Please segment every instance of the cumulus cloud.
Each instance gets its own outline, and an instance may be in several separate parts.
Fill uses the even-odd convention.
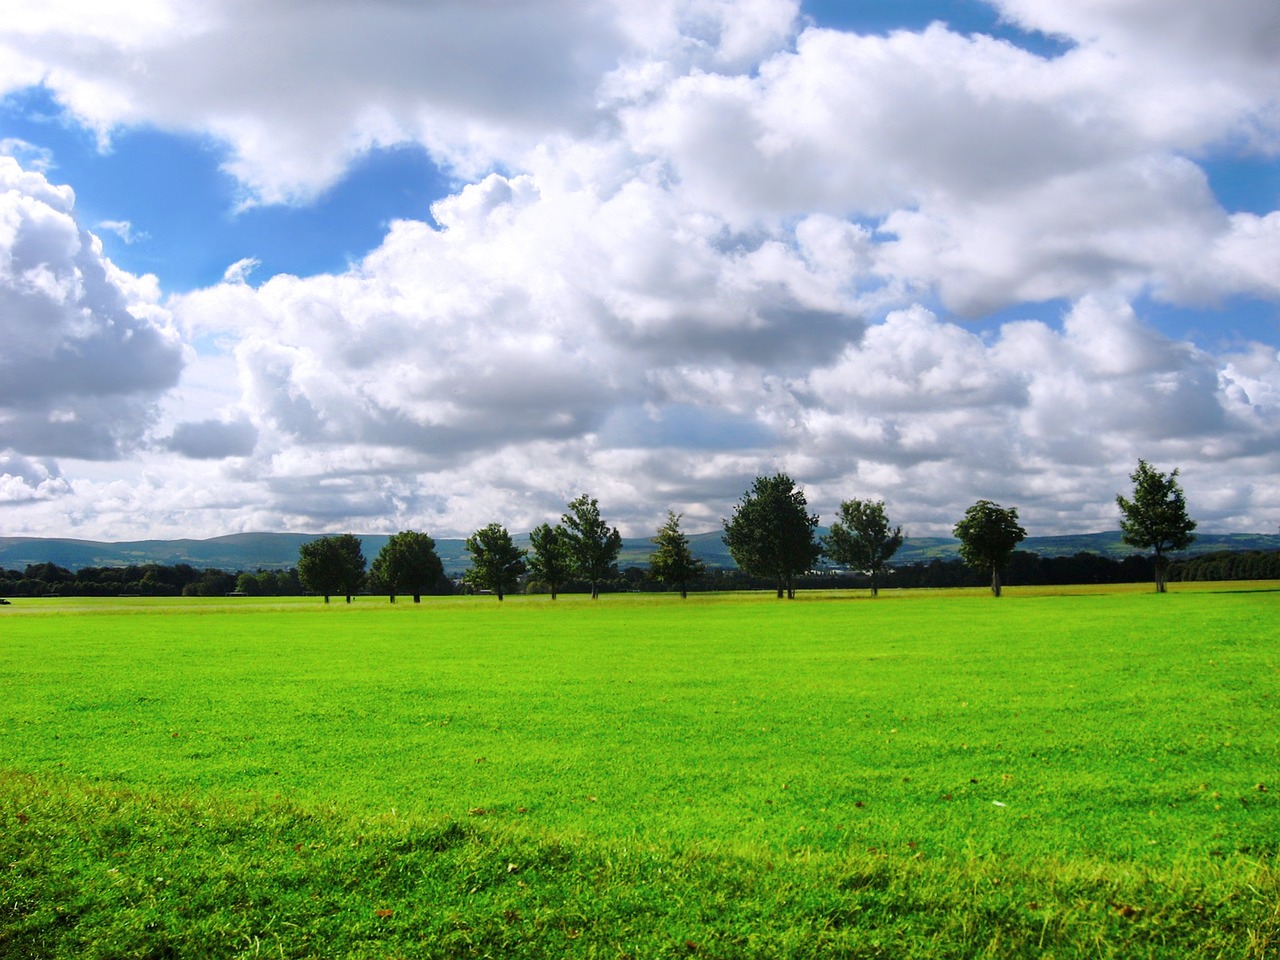
[[[0,453],[0,504],[14,504],[35,501],[46,501],[66,496],[71,490],[70,485],[60,474],[56,464],[48,461],[37,461],[12,454]]]
[[[758,471],[788,469],[828,517],[847,496],[883,496],[913,533],[945,533],[977,496],[1019,504],[1025,521],[1054,531],[1114,528],[1114,498],[1138,457],[1178,467],[1206,525],[1274,526],[1280,468],[1280,365],[1274,343],[1193,345],[1142,315],[1146,303],[1206,308],[1239,297],[1280,300],[1280,214],[1225,210],[1202,163],[1207,156],[1280,146],[1280,60],[1273,2],[1245,0],[1221,11],[1194,0],[992,0],[1006,19],[1066,41],[1055,57],[940,25],[874,36],[809,27],[790,0],[540,0],[528,4],[152,3],[114,17],[70,18],[58,3],[22,6],[1,33],[9,88],[41,78],[73,115],[108,137],[118,124],[141,123],[220,137],[249,202],[305,201],[337,180],[355,156],[375,146],[418,141],[460,179],[427,221],[395,221],[378,248],[340,274],[247,281],[258,260],[240,259],[218,284],[168,301],[112,268],[73,217],[71,192],[13,167],[0,241],[12,264],[0,293],[32,319],[11,331],[18,360],[0,359],[4,443],[26,456],[115,456],[145,435],[157,395],[174,384],[183,357],[168,320],[204,352],[201,378],[170,392],[133,488],[88,469],[76,487],[109,527],[146,508],[159,529],[216,522],[224,529],[418,526],[458,535],[497,518],[518,530],[557,516],[568,498],[589,491],[629,534],[648,533],[669,507],[712,529]],[[1043,302],[1065,303],[1060,317],[1044,319]]]
[[[50,184],[43,174],[23,170],[12,158],[0,157],[0,384],[0,444],[30,455],[111,458],[135,445],[148,425],[153,399],[176,382],[183,363],[183,349],[149,283],[122,273],[104,257],[100,242],[75,221],[72,190]]]
[[[257,442],[258,434],[253,424],[243,420],[233,421],[206,420],[195,422],[185,422],[178,424],[166,445],[169,449],[191,459],[219,459],[248,456],[252,453]]]

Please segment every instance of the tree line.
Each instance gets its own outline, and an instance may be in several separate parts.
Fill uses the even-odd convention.
[[[906,537],[901,526],[891,525],[883,500],[846,500],[824,538],[817,535],[818,516],[809,512],[803,490],[785,473],[757,477],[723,522],[724,538],[737,570],[710,570],[693,554],[677,513],[670,511],[654,536],[648,569],[617,569],[622,536],[602,518],[598,502],[584,494],[570,501],[558,524],[544,523],[530,532],[530,550],[519,549],[504,526],[492,522],[465,539],[471,563],[457,583],[447,577],[431,536],[412,530],[394,534],[369,565],[359,538],[347,533],[321,537],[302,545],[295,569],[230,573],[183,564],[85,568],[75,573],[51,563],[29,565],[24,571],[0,571],[0,595],[275,596],[309,594],[350,597],[365,592],[395,597],[462,592],[490,592],[500,600],[519,587],[555,597],[569,586],[589,590],[594,599],[604,589],[672,589],[685,596],[690,589],[773,588],[780,599],[803,587],[869,587],[874,597],[881,587],[973,586],[986,581],[998,597],[1005,582],[1024,584],[1110,583],[1153,579],[1162,593],[1168,580],[1280,578],[1280,553],[1218,554],[1171,563],[1168,553],[1187,548],[1196,525],[1188,515],[1176,468],[1167,476],[1141,460],[1132,475],[1133,496],[1118,495],[1123,541],[1152,555],[1115,560],[1093,554],[1045,558],[1016,549],[1026,535],[1016,511],[985,499],[972,504],[954,527],[961,559],[889,566]]]
[[[868,577],[873,597],[905,537],[901,526],[892,526],[882,500],[846,500],[825,538],[817,536],[819,516],[809,513],[804,492],[785,472],[757,477],[723,523],[725,543],[740,572],[773,585],[778,598],[793,598],[799,582],[814,571],[823,557],[836,568]],[[603,520],[597,500],[584,494],[570,501],[558,524],[542,524],[530,534],[531,551],[517,547],[507,529],[495,521],[476,531],[464,543],[472,561],[461,582],[470,589],[494,594],[500,601],[523,581],[542,584],[554,600],[565,584],[575,579],[588,583],[594,600],[603,584],[618,579],[617,559],[623,542],[618,530]],[[1165,592],[1170,551],[1185,549],[1197,524],[1188,517],[1176,469],[1167,476],[1139,459],[1132,496],[1117,495],[1123,541],[1137,548],[1152,551],[1151,568],[1157,591]],[[1002,574],[1027,532],[1019,523],[1017,510],[983,499],[970,506],[954,527],[962,562],[990,577],[991,593],[1001,596]],[[397,594],[413,593],[415,602],[443,572],[431,538],[425,534],[408,531],[393,536],[374,561],[366,581],[394,601]],[[303,585],[329,602],[331,595],[345,596],[348,603],[367,578],[359,538],[345,533],[312,541],[300,547],[298,572]],[[705,564],[693,555],[677,514],[671,511],[656,533],[648,576],[685,596],[690,585],[706,577]]]
[[[24,597],[57,596],[99,597],[128,595],[174,597],[222,596],[231,593],[253,596],[288,596],[306,593],[295,568],[279,571],[229,572],[213,568],[200,569],[188,564],[165,565],[156,564],[98,567],[87,567],[74,571],[50,562],[27,565],[23,570],[0,570],[0,595]]]
[[[185,564],[90,568],[75,571],[50,563],[28,564],[24,570],[0,569],[0,596],[18,597],[213,596],[297,596],[309,593],[300,583],[295,566],[286,570],[230,571],[214,568],[197,569]],[[1053,558],[1015,549],[1001,576],[1006,586],[1130,583],[1153,580],[1153,564],[1148,556],[1134,555],[1121,559],[1085,552]],[[1280,579],[1280,551],[1252,551],[1212,553],[1176,561],[1169,566],[1167,581]],[[938,558],[887,567],[879,579],[879,588],[936,588],[984,586],[987,574],[956,558]],[[758,590],[772,588],[772,579],[751,576],[739,569],[710,567],[686,584],[686,591]],[[871,589],[870,576],[854,569],[819,569],[795,579],[799,589]],[[628,566],[599,586],[601,590],[612,592],[663,592],[671,589],[644,567]],[[464,588],[446,576],[429,592],[434,595],[455,594]],[[520,587],[528,594],[549,594],[548,585],[528,576]],[[591,585],[573,578],[559,586],[561,592],[588,592]],[[360,593],[370,592],[366,581]]]

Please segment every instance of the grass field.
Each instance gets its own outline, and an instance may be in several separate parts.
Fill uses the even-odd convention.
[[[610,595],[593,604],[581,597],[445,598],[414,605],[363,598],[350,607],[309,601],[27,601],[0,614],[0,957],[926,957],[1268,957],[1280,950],[1280,584],[1220,584],[1207,587],[1011,590],[999,601],[980,591],[805,595],[792,604],[763,595]]]

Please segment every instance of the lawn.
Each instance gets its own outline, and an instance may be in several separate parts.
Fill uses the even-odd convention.
[[[0,611],[1,756],[0,957],[868,956],[1267,956],[1280,947],[1277,851],[1280,846],[1280,595],[1275,584],[1237,584],[1153,594],[1146,589],[965,591],[805,594],[793,603],[762,595],[609,595],[594,603],[580,597],[446,598],[413,603],[237,600],[25,602]]]

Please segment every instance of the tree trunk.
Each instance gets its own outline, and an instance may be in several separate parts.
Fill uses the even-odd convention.
[[[871,574],[871,594],[873,598],[878,597],[878,583],[876,574],[873,570]]]
[[[345,598],[345,602],[349,605],[352,601],[352,597],[348,594]]]
[[[390,593],[389,596],[389,602],[393,605],[396,601],[396,597],[394,593]]]
[[[1001,585],[999,568],[993,566],[992,571],[992,583],[991,588],[993,595],[997,598],[1001,596]]]
[[[681,598],[682,600],[687,599],[687,589],[682,588],[680,592]]]
[[[496,590],[497,597],[499,602],[502,602],[504,598],[503,590],[499,586]]]
[[[1167,559],[1158,549],[1154,558],[1154,566],[1156,593],[1166,593],[1166,578],[1168,563]]]
[[[591,600],[598,600],[599,592],[598,585],[595,581],[591,581]]]
[[[330,601],[330,596],[326,594],[325,596],[324,594],[324,603],[329,605]]]
[[[557,600],[557,588],[553,585],[551,588],[551,600]]]
[[[780,576],[777,579],[777,599],[783,599],[785,595],[785,591],[784,578]]]
[[[413,602],[418,605],[421,601],[421,595],[416,592],[413,596]]]

